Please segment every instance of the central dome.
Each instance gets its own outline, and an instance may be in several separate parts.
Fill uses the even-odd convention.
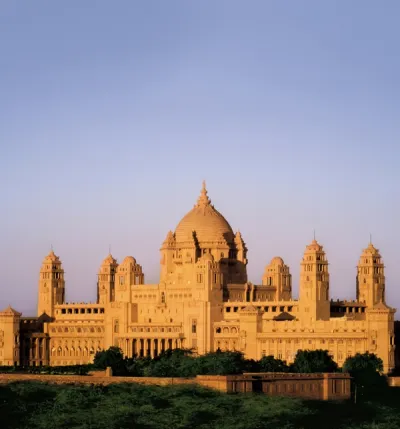
[[[193,209],[184,216],[177,226],[175,233],[176,242],[181,242],[192,241],[194,231],[199,244],[214,242],[226,242],[230,243],[234,241],[234,234],[231,227],[225,218],[214,207],[208,197],[205,182],[203,182],[203,187],[199,198]]]

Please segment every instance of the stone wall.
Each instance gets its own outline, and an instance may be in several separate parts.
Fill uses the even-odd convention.
[[[179,378],[145,377],[113,377],[93,375],[82,376],[76,375],[57,375],[23,374],[0,374],[0,384],[6,384],[11,382],[24,381],[31,381],[58,384],[75,384],[106,385],[120,383],[136,383],[150,385],[156,385],[163,386],[181,384],[193,384],[197,381],[193,378]]]
[[[148,377],[107,377],[105,371],[99,371],[86,376],[62,375],[18,374],[0,374],[0,384],[21,381],[33,381],[60,384],[106,385],[118,383],[134,383],[163,386],[182,384],[195,384],[229,393],[262,393],[275,396],[288,396],[322,400],[342,400],[351,398],[351,377],[347,374],[287,374],[265,373],[218,376],[198,376],[194,378],[170,378]]]

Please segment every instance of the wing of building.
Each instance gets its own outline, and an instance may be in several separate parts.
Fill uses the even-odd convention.
[[[363,252],[358,263],[356,283],[357,301],[331,301],[328,262],[323,247],[315,240],[306,247],[301,263],[299,300],[292,299],[292,282],[289,268],[280,257],[275,257],[265,269],[260,284],[251,284],[247,278],[247,249],[240,232],[234,233],[226,219],[212,206],[204,184],[197,202],[178,224],[174,232],[169,231],[161,247],[160,278],[159,284],[146,284],[141,265],[130,255],[119,264],[110,254],[103,260],[98,273],[97,303],[79,304],[66,303],[64,273],[60,258],[52,251],[44,260],[40,270],[38,298],[38,318],[25,318],[10,307],[0,313],[0,365],[19,364],[28,365],[67,365],[91,362],[95,352],[115,345],[120,347],[126,356],[155,356],[167,348],[192,348],[199,354],[217,350],[238,350],[254,360],[269,354],[291,363],[298,349],[327,349],[340,366],[347,357],[359,352],[373,352],[382,358],[386,373],[394,367],[394,310],[386,305],[384,266],[379,252],[371,243]]]

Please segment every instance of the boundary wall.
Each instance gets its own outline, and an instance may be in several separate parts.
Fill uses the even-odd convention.
[[[343,373],[292,374],[284,373],[246,373],[238,375],[217,376],[207,375],[200,375],[194,378],[128,377],[113,377],[109,368],[105,371],[94,372],[90,375],[85,376],[71,375],[10,374],[0,374],[0,384],[25,381],[59,384],[94,385],[107,385],[119,383],[135,383],[147,385],[167,386],[171,385],[194,384],[228,393],[258,393],[273,396],[287,396],[318,400],[345,400],[351,398],[351,378],[349,374]]]

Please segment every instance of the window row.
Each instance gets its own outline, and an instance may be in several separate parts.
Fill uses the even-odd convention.
[[[50,329],[52,333],[75,333],[73,332],[80,333],[100,333],[104,332],[104,327],[57,327],[59,328],[54,327]]]
[[[104,314],[104,308],[62,308],[56,310],[56,314]]]
[[[293,306],[256,306],[257,309],[266,312],[293,312],[294,310]],[[235,306],[231,307],[227,306],[226,305],[225,310],[227,313],[234,312],[245,309],[245,307],[239,307]]]

